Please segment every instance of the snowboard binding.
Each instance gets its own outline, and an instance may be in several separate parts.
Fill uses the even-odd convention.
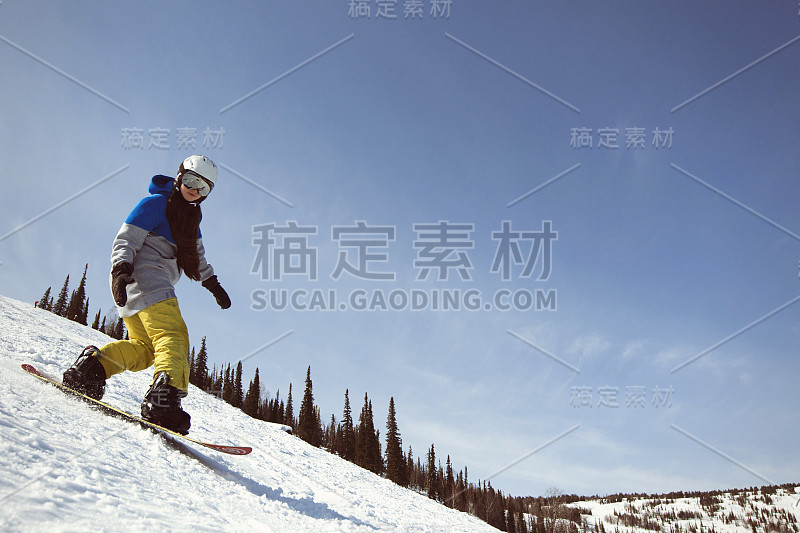
[[[72,389],[98,401],[102,399],[105,390],[106,376],[105,370],[100,362],[101,352],[96,346],[87,346],[78,357],[71,367],[66,370],[63,375],[63,384]]]
[[[169,384],[170,378],[166,372],[158,372],[141,405],[141,415],[144,420],[171,430],[182,435],[186,435],[190,427],[190,415],[181,409],[181,397],[185,397],[186,393]]]

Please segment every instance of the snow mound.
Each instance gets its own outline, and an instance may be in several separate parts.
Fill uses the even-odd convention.
[[[19,366],[26,362],[57,376],[71,364],[86,344],[102,345],[110,341],[106,335],[28,304],[0,296],[0,479],[0,531],[192,531],[242,531],[309,532],[342,531],[463,532],[497,531],[474,517],[447,508],[285,433],[280,426],[255,420],[217,398],[193,388],[183,404],[192,417],[192,437],[216,443],[253,446],[249,456],[229,456],[191,445],[176,449],[159,436],[136,425],[101,414],[89,406],[26,374]],[[104,401],[135,413],[152,377],[149,370],[137,373],[127,372],[109,379]]]

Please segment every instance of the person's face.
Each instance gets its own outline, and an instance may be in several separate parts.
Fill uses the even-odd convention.
[[[201,196],[196,189],[191,189],[187,187],[183,184],[181,184],[181,193],[184,199],[188,202],[195,202],[201,198]]]

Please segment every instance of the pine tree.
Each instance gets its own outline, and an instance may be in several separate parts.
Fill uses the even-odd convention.
[[[215,367],[214,378],[209,390],[218,398],[222,398],[222,392],[224,381],[224,376],[222,371],[220,370],[219,374],[216,373],[216,364]],[[256,413],[257,415],[258,406],[256,408]],[[259,394],[260,397],[260,391]]]
[[[84,313],[86,302],[86,294],[85,290],[86,280],[86,275],[88,268],[88,264],[86,264],[78,289],[73,291],[65,312],[65,316],[69,319],[77,322],[85,324]]]
[[[256,369],[254,378],[251,382],[243,403],[242,409],[245,413],[254,418],[257,418],[260,404],[261,391],[259,381],[259,371],[257,367]]]
[[[98,309],[97,313],[92,324],[92,328],[96,330],[100,330],[100,325],[101,309]]]
[[[224,401],[228,403],[232,403],[233,395],[233,379],[231,375],[231,369],[230,364],[228,364],[225,371],[224,375],[222,391],[222,396]]]
[[[77,291],[73,290],[68,301],[67,307],[65,313],[65,317],[70,320],[77,321],[78,316],[76,312],[75,306],[76,298],[76,292]]]
[[[270,400],[268,395],[265,404],[264,420],[268,422],[283,424],[283,414],[280,399],[280,391],[278,390],[275,398]]]
[[[370,454],[370,462],[373,466],[372,471],[378,474],[383,474],[385,468],[380,437],[380,430],[376,430],[371,439]],[[369,405],[369,415],[372,419],[373,413],[372,404],[370,400]],[[374,428],[374,421],[373,426]]]
[[[319,407],[315,405],[314,412],[315,412],[314,416],[317,434],[318,434],[318,443],[319,441],[318,447],[322,445],[323,437],[324,437],[325,429],[322,423],[321,415]]]
[[[303,440],[314,446],[319,446],[320,438],[320,427],[315,410],[313,396],[313,387],[310,372],[310,366],[308,366],[304,394],[301,404],[298,423],[298,436]]]
[[[486,496],[486,489],[485,482],[481,485],[480,479],[472,495],[474,502],[474,515],[488,523],[488,504]]]
[[[123,318],[119,318],[115,326],[114,331],[112,337],[116,339],[121,340],[126,336],[126,333]]]
[[[396,420],[396,415],[394,399],[390,397],[389,411],[387,419],[386,450],[386,472],[387,478],[401,486],[408,486],[408,475],[402,449],[402,444]]]
[[[355,458],[354,463],[366,469],[367,459],[366,460],[368,444],[367,433],[367,428],[366,424],[367,420],[367,414],[368,398],[365,392],[365,400],[360,413],[358,426],[355,429]]]
[[[265,390],[265,398],[259,402],[258,410],[256,418],[263,421],[268,421],[269,405],[269,394]]]
[[[207,377],[205,382],[202,386],[203,390],[210,393],[214,394],[215,389],[215,385],[217,382],[218,375],[217,374],[216,363],[212,370]],[[239,404],[241,408],[243,402]]]
[[[330,451],[334,452],[338,450],[339,444],[339,437],[338,426],[336,422],[335,415],[332,414],[330,424],[327,430],[325,437],[325,441],[324,446]]]
[[[67,299],[69,280],[69,274],[67,276],[58,297],[52,307],[52,312],[59,316],[66,316],[67,304]]]
[[[359,420],[359,426],[356,436],[356,464],[373,472],[379,474],[383,472],[383,462],[380,447],[379,433],[375,429],[371,402],[365,392],[365,402]]]
[[[285,408],[284,423],[285,424],[290,427],[294,430],[296,426],[293,413],[292,387],[292,384],[290,383],[288,395]]]
[[[340,433],[340,447],[338,451],[340,456],[344,459],[351,462],[355,462],[355,455],[356,443],[351,408],[349,400],[349,388],[345,393],[345,398],[342,423]]]
[[[505,508],[502,493],[496,492],[489,484],[489,490],[485,497],[487,504],[487,518],[485,521],[494,527],[502,531],[506,531],[506,523]]]
[[[232,405],[235,407],[241,407],[244,401],[242,379],[242,363],[243,362],[239,361],[237,367],[233,386],[233,390]]]
[[[408,476],[408,482],[407,486],[411,488],[416,489],[417,485],[414,478],[414,466],[413,451],[411,446],[409,444],[408,452],[406,456],[406,472]]]
[[[433,443],[428,452],[427,457],[426,480],[426,486],[428,497],[435,500],[437,499],[437,486],[436,463],[435,448]]]
[[[194,384],[195,382],[195,349],[193,345],[188,355],[189,379],[189,383]]]
[[[463,512],[466,511],[466,499],[465,495],[466,489],[465,476],[463,472],[459,472],[456,479],[455,492],[453,504],[455,509]]]
[[[87,297],[85,301],[85,304],[81,312],[79,322],[84,325],[88,325],[89,305],[89,298]]]
[[[193,384],[198,387],[203,388],[205,385],[208,375],[208,357],[206,345],[206,337],[203,337],[201,341],[201,347],[195,357],[194,371],[193,375],[194,379]]]
[[[285,406],[283,400],[280,400],[280,390],[277,390],[276,397],[273,403],[272,417],[269,421],[280,424],[285,424]]]
[[[41,298],[37,303],[37,307],[45,310],[49,310],[49,304],[51,300],[50,291],[51,293],[51,288],[49,286]]]
[[[450,457],[448,454],[445,464],[444,473],[442,477],[442,500],[447,507],[453,507],[453,496],[456,494],[453,492],[456,482],[453,476],[453,463],[450,462]]]
[[[508,498],[506,503],[507,507],[506,512],[506,518],[507,526],[506,531],[509,533],[517,533],[517,514],[516,509],[513,498]]]

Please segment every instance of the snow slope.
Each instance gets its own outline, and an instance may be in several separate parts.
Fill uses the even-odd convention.
[[[767,495],[758,489],[723,493],[708,499],[713,501],[704,506],[699,497],[670,498],[658,497],[633,499],[610,503],[594,500],[581,501],[569,505],[592,512],[581,516],[594,532],[602,522],[606,532],[633,533],[653,533],[653,529],[627,525],[619,518],[623,515],[634,516],[655,526],[661,531],[733,533],[742,533],[771,531],[789,533],[800,531],[800,486],[795,486],[792,491],[780,488]]]
[[[476,518],[447,508],[307,444],[276,426],[255,420],[210,395],[192,389],[183,406],[192,416],[191,435],[203,441],[253,446],[254,452],[241,458],[189,446],[179,451],[148,430],[94,411],[91,407],[26,374],[19,366],[26,361],[53,375],[61,375],[86,344],[102,345],[110,340],[107,336],[24,303],[0,296],[0,515],[0,531],[257,531],[300,532],[347,531],[458,532],[497,531]],[[135,413],[150,381],[150,371],[120,374],[109,379],[104,401]]]

